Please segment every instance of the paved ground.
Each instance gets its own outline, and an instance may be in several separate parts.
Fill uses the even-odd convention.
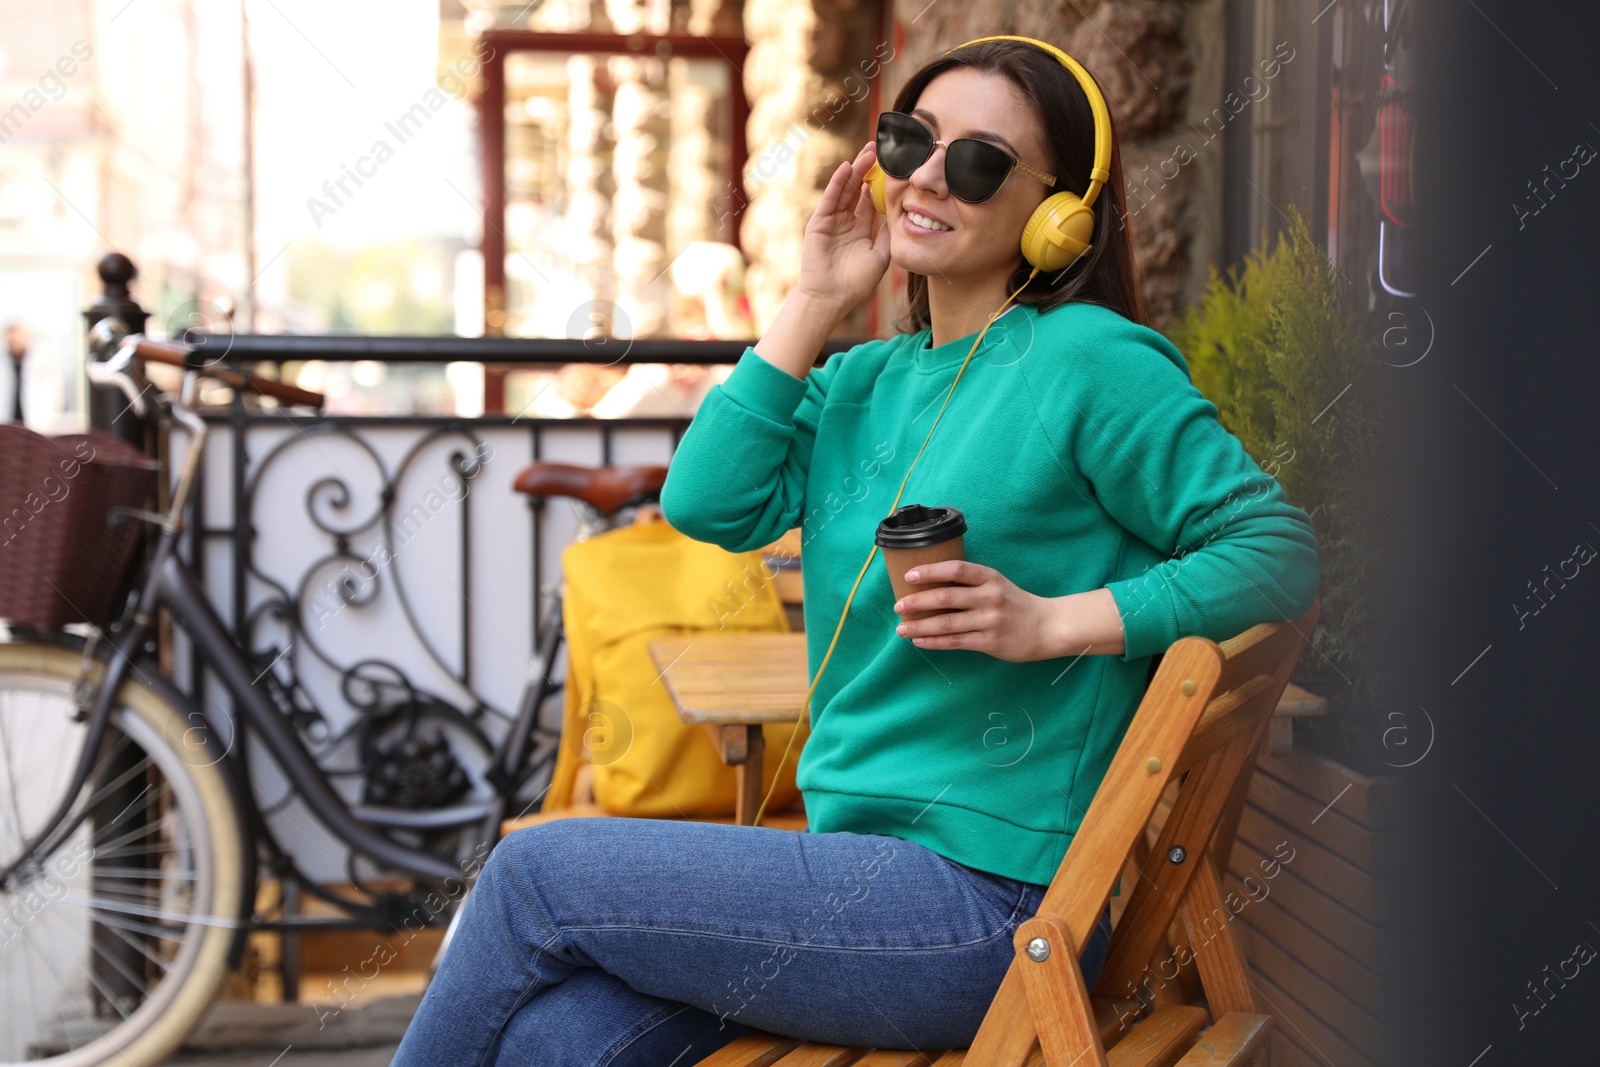
[[[169,1067],[380,1067],[389,1063],[420,998],[418,994],[389,997],[339,1011],[308,1005],[263,1005],[227,1002],[216,1004],[180,1054],[168,1061]]]

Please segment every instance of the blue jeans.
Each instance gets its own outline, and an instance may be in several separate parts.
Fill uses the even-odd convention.
[[[519,830],[499,842],[467,900],[454,938],[393,1061],[395,1065],[517,1064],[532,1067],[689,1067],[750,1028],[841,1045],[928,1050],[969,1045],[1014,955],[1013,931],[1036,912],[1046,887],[973,870],[900,838],[849,833],[824,834],[668,820],[577,817]],[[1091,988],[1103,965],[1111,934],[1109,908],[1092,933],[1080,962]]]

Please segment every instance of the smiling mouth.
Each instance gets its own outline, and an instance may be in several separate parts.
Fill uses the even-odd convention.
[[[912,209],[903,209],[903,213],[906,219],[922,230],[934,232],[949,232],[954,228]]]

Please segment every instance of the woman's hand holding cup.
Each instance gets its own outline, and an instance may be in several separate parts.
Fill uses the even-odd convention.
[[[902,597],[894,604],[894,612],[905,619],[896,626],[897,633],[923,649],[966,649],[984,652],[999,659],[1021,663],[1060,655],[1058,602],[1022,590],[994,568],[956,559],[918,565],[906,575],[907,587],[925,589]],[[924,618],[923,612],[939,612]]]

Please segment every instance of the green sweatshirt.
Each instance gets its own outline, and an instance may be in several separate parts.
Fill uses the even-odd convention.
[[[1216,407],[1192,385],[1182,356],[1163,336],[1096,305],[1074,303],[1043,313],[1018,305],[994,323],[968,367],[900,502],[957,507],[966,515],[965,558],[994,568],[1022,589],[1047,598],[1108,587],[1122,615],[1126,652],[1013,663],[974,650],[923,650],[895,633],[894,597],[880,553],[860,585],[832,659],[815,694],[798,774],[812,831],[886,834],[913,841],[969,867],[1039,884],[1051,881],[1145,690],[1150,657],[1186,634],[1224,640],[1261,621],[1296,617],[1311,606],[1320,578],[1312,524],[1216,418]],[[747,350],[727,380],[709,391],[675,453],[661,499],[665,518],[683,533],[734,552],[759,548],[800,526],[809,666],[813,679],[850,587],[974,336],[931,348],[929,329],[851,347],[799,380]]]

